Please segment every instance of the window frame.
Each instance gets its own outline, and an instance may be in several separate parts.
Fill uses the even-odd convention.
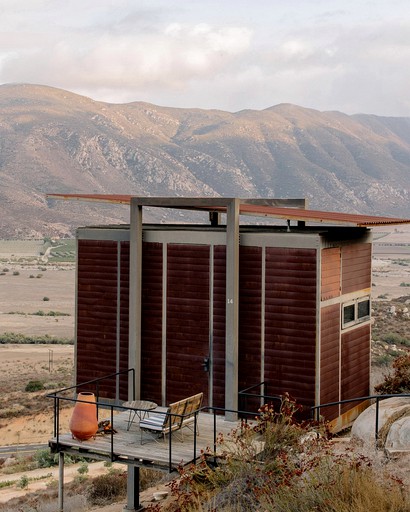
[[[342,329],[346,329],[355,325],[370,321],[371,315],[371,299],[370,295],[366,295],[341,303],[341,325]],[[353,319],[345,321],[345,309],[350,308],[353,306]],[[365,303],[369,304],[367,309],[366,307],[367,314],[365,315],[359,316],[359,305]]]

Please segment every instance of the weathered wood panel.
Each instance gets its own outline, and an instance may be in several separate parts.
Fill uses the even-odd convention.
[[[213,350],[212,357],[213,379],[213,400],[212,405],[215,407],[225,407],[225,340],[226,305],[226,250],[225,246],[214,246],[214,282],[213,305]]]
[[[321,251],[321,300],[324,301],[339,296],[341,292],[341,252],[340,248],[328,248]]]
[[[369,387],[370,369],[370,325],[367,324],[343,333],[342,335],[341,372],[341,399],[346,400],[369,395],[370,391]],[[347,404],[341,407],[342,413],[352,408],[355,404]]]
[[[149,399],[161,404],[162,366],[162,309],[163,287],[163,245],[159,243],[148,243],[144,242],[143,247],[142,270],[142,283],[141,334],[142,338],[141,381],[141,395],[143,399]]]
[[[77,312],[78,317],[77,328],[77,383],[84,382],[95,378],[99,378],[116,372],[117,305],[118,245],[116,241],[104,241],[78,240]],[[111,382],[102,382],[100,389],[100,396],[115,396],[115,380]],[[104,356],[100,357],[103,351]]]
[[[265,305],[265,380],[269,382],[269,394],[281,394],[288,392],[298,403],[309,406],[314,405],[315,393],[315,354],[316,332],[316,249],[266,248],[266,282]]]
[[[355,244],[342,247],[342,294],[344,294],[371,287],[371,243],[366,244]]]
[[[240,293],[239,306],[239,380],[238,378],[239,391],[255,385],[261,383],[261,324],[262,302],[262,249],[259,247],[240,246],[239,282]],[[247,404],[248,410],[253,410],[257,411],[260,403],[260,399],[253,399],[247,398]],[[260,389],[256,389],[256,393],[260,393]]]
[[[321,309],[321,333],[320,356],[320,396],[319,403],[323,404],[331,402],[336,402],[340,400],[339,394],[340,382],[339,376],[340,360],[340,305],[336,304]],[[321,410],[321,414],[325,416],[327,420],[331,420],[335,418],[339,415],[339,406],[333,406]]]

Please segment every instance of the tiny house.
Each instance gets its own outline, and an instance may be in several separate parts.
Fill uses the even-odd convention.
[[[240,391],[249,388],[266,395],[289,394],[308,411],[317,405],[370,395],[371,294],[372,226],[408,222],[404,220],[305,210],[303,201],[178,198],[142,198],[127,196],[52,196],[58,198],[130,203],[130,225],[81,227],[77,232],[76,338],[76,382],[80,383],[128,368],[135,368],[136,397],[166,404],[198,392],[204,392],[204,404],[232,411],[240,410]],[[191,209],[210,214],[211,222],[202,224],[143,224],[142,213],[145,206]],[[346,403],[324,408],[321,413],[339,428],[350,422],[360,410],[360,403]],[[120,401],[128,399],[131,387],[127,377],[120,376],[119,386],[102,388],[101,393]],[[246,215],[275,219],[276,224],[240,224],[239,219]],[[260,398],[249,401],[256,412]]]

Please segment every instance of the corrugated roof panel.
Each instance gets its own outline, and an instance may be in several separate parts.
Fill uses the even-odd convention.
[[[343,213],[284,207],[266,206],[266,199],[261,199],[261,204],[248,204],[246,198],[240,204],[240,214],[281,219],[316,223],[350,225],[362,227],[370,227],[410,223],[410,219]],[[218,198],[188,198],[166,197],[155,198],[143,197],[144,205],[157,207],[183,209],[226,212],[229,198],[220,198],[222,204],[218,205]],[[54,199],[87,201],[117,204],[131,204],[131,199],[139,196],[112,194],[47,194],[47,198]],[[253,203],[257,203],[258,199],[252,199]]]

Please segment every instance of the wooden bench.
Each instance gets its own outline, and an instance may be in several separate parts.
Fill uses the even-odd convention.
[[[193,430],[195,422],[195,415],[202,405],[203,393],[200,393],[173,403],[166,407],[158,407],[148,414],[150,415],[139,422],[139,426],[141,435],[141,444],[143,444],[143,433],[147,432],[159,437],[163,436],[165,440],[165,435],[175,431],[181,431],[181,438],[183,441],[182,429],[186,427]],[[197,426],[197,433],[199,436],[199,431]]]

